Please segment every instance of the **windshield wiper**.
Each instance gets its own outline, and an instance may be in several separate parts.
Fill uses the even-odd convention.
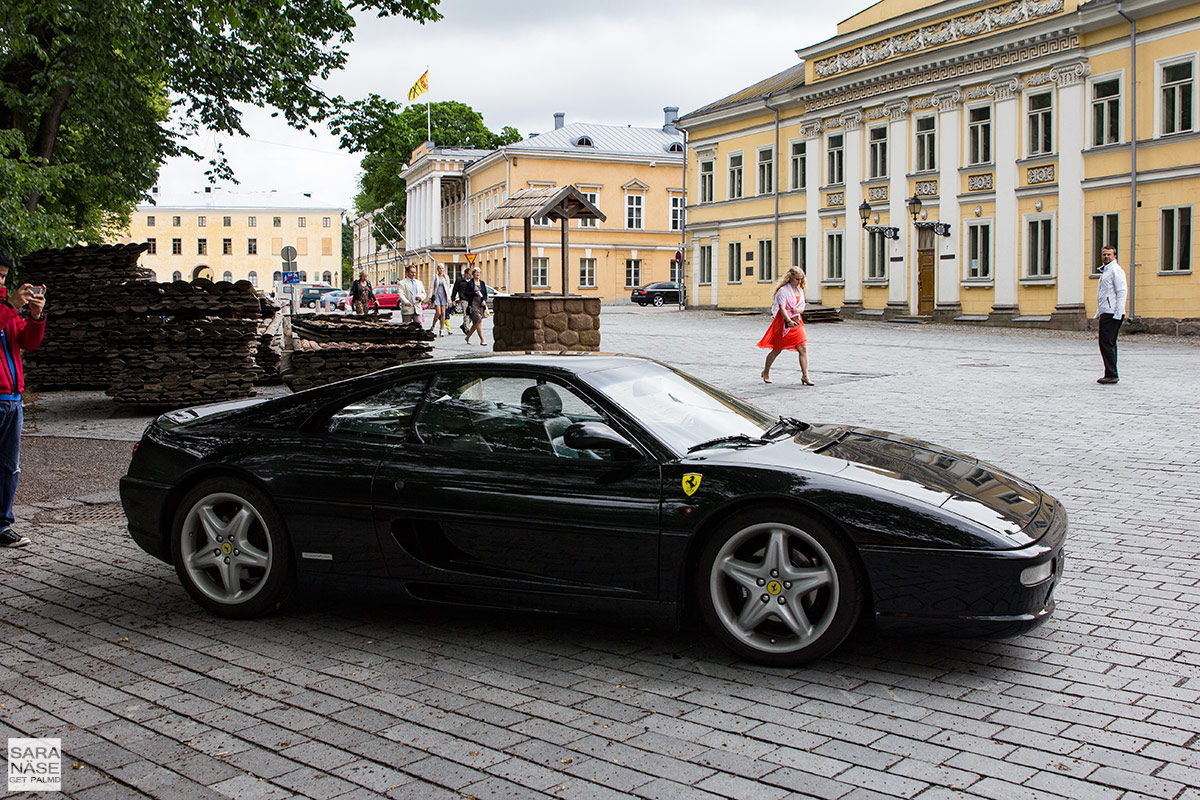
[[[791,417],[786,417],[780,416],[777,422],[764,432],[760,438],[764,440],[768,440],[785,433],[802,431],[808,429],[809,424]]]
[[[733,435],[719,437],[699,443],[688,448],[689,453],[721,444],[732,443],[751,445],[760,445],[768,443],[765,439],[759,438],[753,438],[745,434],[737,434]]]

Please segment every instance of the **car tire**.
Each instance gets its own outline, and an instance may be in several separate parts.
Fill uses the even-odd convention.
[[[638,301],[637,305],[638,304],[640,307],[644,307],[648,304],[644,301]]]
[[[722,643],[745,659],[770,666],[797,666],[822,657],[836,649],[850,635],[861,613],[867,584],[860,567],[843,539],[826,525],[792,508],[769,507],[739,512],[722,524],[701,548],[696,579],[699,606],[706,624]]]
[[[186,494],[176,512],[171,530],[171,554],[176,571],[186,591],[202,607],[219,616],[238,619],[252,618],[275,611],[285,605],[295,588],[295,566],[290,541],[282,518],[272,501],[260,490],[244,481],[232,478],[214,478],[201,481]]]
[[[655,295],[652,302],[655,307],[661,307],[664,303],[664,299],[662,295]]]

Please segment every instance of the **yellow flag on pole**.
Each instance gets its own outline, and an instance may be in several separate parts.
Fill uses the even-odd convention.
[[[413,86],[408,93],[408,99],[410,102],[415,100],[421,95],[428,91],[429,87],[428,82],[428,70],[426,70]]]

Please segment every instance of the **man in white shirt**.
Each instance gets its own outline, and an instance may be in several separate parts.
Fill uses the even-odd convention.
[[[1098,320],[1099,328],[1098,342],[1104,365],[1104,376],[1096,381],[1100,384],[1116,384],[1119,380],[1117,369],[1117,334],[1125,316],[1125,311],[1127,292],[1127,283],[1124,271],[1117,261],[1116,247],[1104,246],[1101,253],[1102,263],[1097,292],[1097,310],[1095,316]]]
[[[402,322],[407,323],[415,320],[420,321],[421,305],[426,298],[425,288],[420,280],[416,279],[417,267],[409,265],[406,270],[406,278],[400,282],[398,289],[399,305]]]

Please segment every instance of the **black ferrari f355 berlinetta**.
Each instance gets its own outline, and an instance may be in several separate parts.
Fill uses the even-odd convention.
[[[217,615],[244,619],[278,609],[299,586],[368,588],[444,604],[619,615],[676,626],[696,611],[716,637],[742,657],[773,666],[801,664],[834,651],[860,622],[923,624],[935,632],[999,637],[1024,632],[1049,616],[1061,571],[1067,522],[1063,506],[1030,483],[972,457],[892,433],[772,416],[699,379],[654,360],[627,356],[576,354],[463,357],[414,363],[277,399],[238,401],[164,413],[147,427],[119,488],[132,536],[144,550],[174,566],[184,587],[199,604]]]

